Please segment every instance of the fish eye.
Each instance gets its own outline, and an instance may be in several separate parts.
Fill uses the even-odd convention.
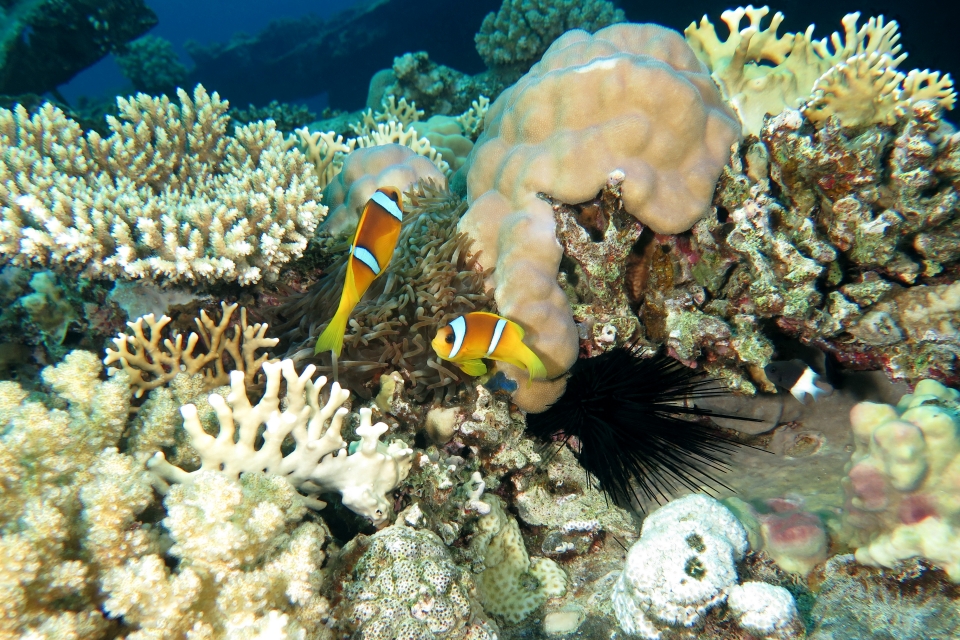
[[[454,342],[455,338],[452,332],[448,332],[446,336],[445,335],[445,340],[448,344],[452,344]]]

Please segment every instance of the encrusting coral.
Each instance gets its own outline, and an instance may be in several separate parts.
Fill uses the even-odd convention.
[[[850,131],[832,120],[817,130],[810,127],[799,111],[789,109],[766,121],[759,140],[749,139],[731,156],[731,166],[725,170],[714,200],[718,213],[697,223],[689,234],[674,236],[650,235],[646,248],[629,258],[627,283],[647,340],[667,345],[678,359],[703,367],[733,388],[752,393],[755,388],[774,390],[762,370],[773,356],[768,320],[781,332],[831,353],[841,362],[857,368],[884,368],[889,376],[914,383],[930,375],[954,382],[960,349],[958,289],[950,277],[960,257],[957,183],[960,172],[960,138],[943,126],[940,107],[930,100],[913,104],[910,115],[891,128],[877,125]]]
[[[289,144],[271,122],[241,126],[228,136],[227,102],[197,86],[192,97],[179,89],[179,104],[141,94],[131,99],[118,98],[120,117],[108,117],[109,138],[83,129],[49,102],[31,116],[24,107],[0,111],[0,143],[6,151],[0,163],[0,251],[5,261],[20,266],[37,266],[93,278],[147,280],[162,283],[188,282],[200,285],[233,280],[242,285],[275,280],[283,263],[300,256],[326,210],[319,202],[318,183],[306,156]]]
[[[429,345],[439,327],[455,317],[469,311],[492,309],[491,295],[484,291],[481,273],[467,251],[470,241],[455,225],[465,207],[460,199],[432,185],[421,183],[404,194],[404,223],[394,256],[384,276],[376,280],[353,312],[344,339],[344,352],[339,364],[341,378],[354,392],[369,397],[381,374],[397,371],[410,386],[415,397],[423,398],[433,392],[444,395],[455,390],[465,377],[443,364],[435,355]],[[299,361],[313,357],[316,337],[329,320],[339,298],[347,256],[343,252],[329,268],[328,275],[306,293],[280,307],[279,312],[289,320],[287,325],[278,325],[288,345],[287,356]],[[321,353],[317,360],[324,362],[330,356]],[[331,368],[322,365],[318,370],[326,372]]]
[[[629,24],[607,27],[592,35],[573,29],[557,39],[528,74],[498,97],[487,114],[484,130],[467,162],[469,208],[459,227],[477,242],[470,248],[484,268],[496,267],[486,286],[494,288],[499,312],[524,327],[530,347],[541,357],[551,377],[565,373],[578,355],[578,336],[566,297],[556,281],[563,251],[557,240],[553,206],[538,197],[538,192],[570,205],[592,200],[618,171],[624,210],[655,231],[668,234],[685,231],[707,212],[716,181],[740,128],[702,64],[679,34],[659,26]]]

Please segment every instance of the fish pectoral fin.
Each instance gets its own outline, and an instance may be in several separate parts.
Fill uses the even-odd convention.
[[[487,372],[487,366],[479,359],[475,359],[456,363],[463,372],[473,377],[481,376]]]

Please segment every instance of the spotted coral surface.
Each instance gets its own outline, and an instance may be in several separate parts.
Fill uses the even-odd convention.
[[[366,549],[355,564],[343,589],[343,600],[337,609],[342,623],[353,631],[352,637],[358,640],[423,640],[446,639],[495,640],[498,636],[497,626],[488,619],[478,601],[475,583],[470,574],[454,565],[446,546],[435,533],[397,524],[384,529],[359,543]]]

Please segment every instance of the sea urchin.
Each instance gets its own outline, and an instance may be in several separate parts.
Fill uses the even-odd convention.
[[[697,419],[712,416],[739,418],[696,407],[691,400],[730,393],[701,372],[687,367],[662,352],[644,358],[641,347],[616,347],[595,357],[578,360],[571,369],[564,395],[545,412],[527,415],[527,430],[542,441],[566,443],[574,452],[582,467],[596,478],[600,487],[615,503],[626,506],[634,497],[641,508],[647,500],[665,501],[675,488],[685,487],[695,491],[722,485],[715,474],[727,471],[726,457],[740,444],[715,427]]]

